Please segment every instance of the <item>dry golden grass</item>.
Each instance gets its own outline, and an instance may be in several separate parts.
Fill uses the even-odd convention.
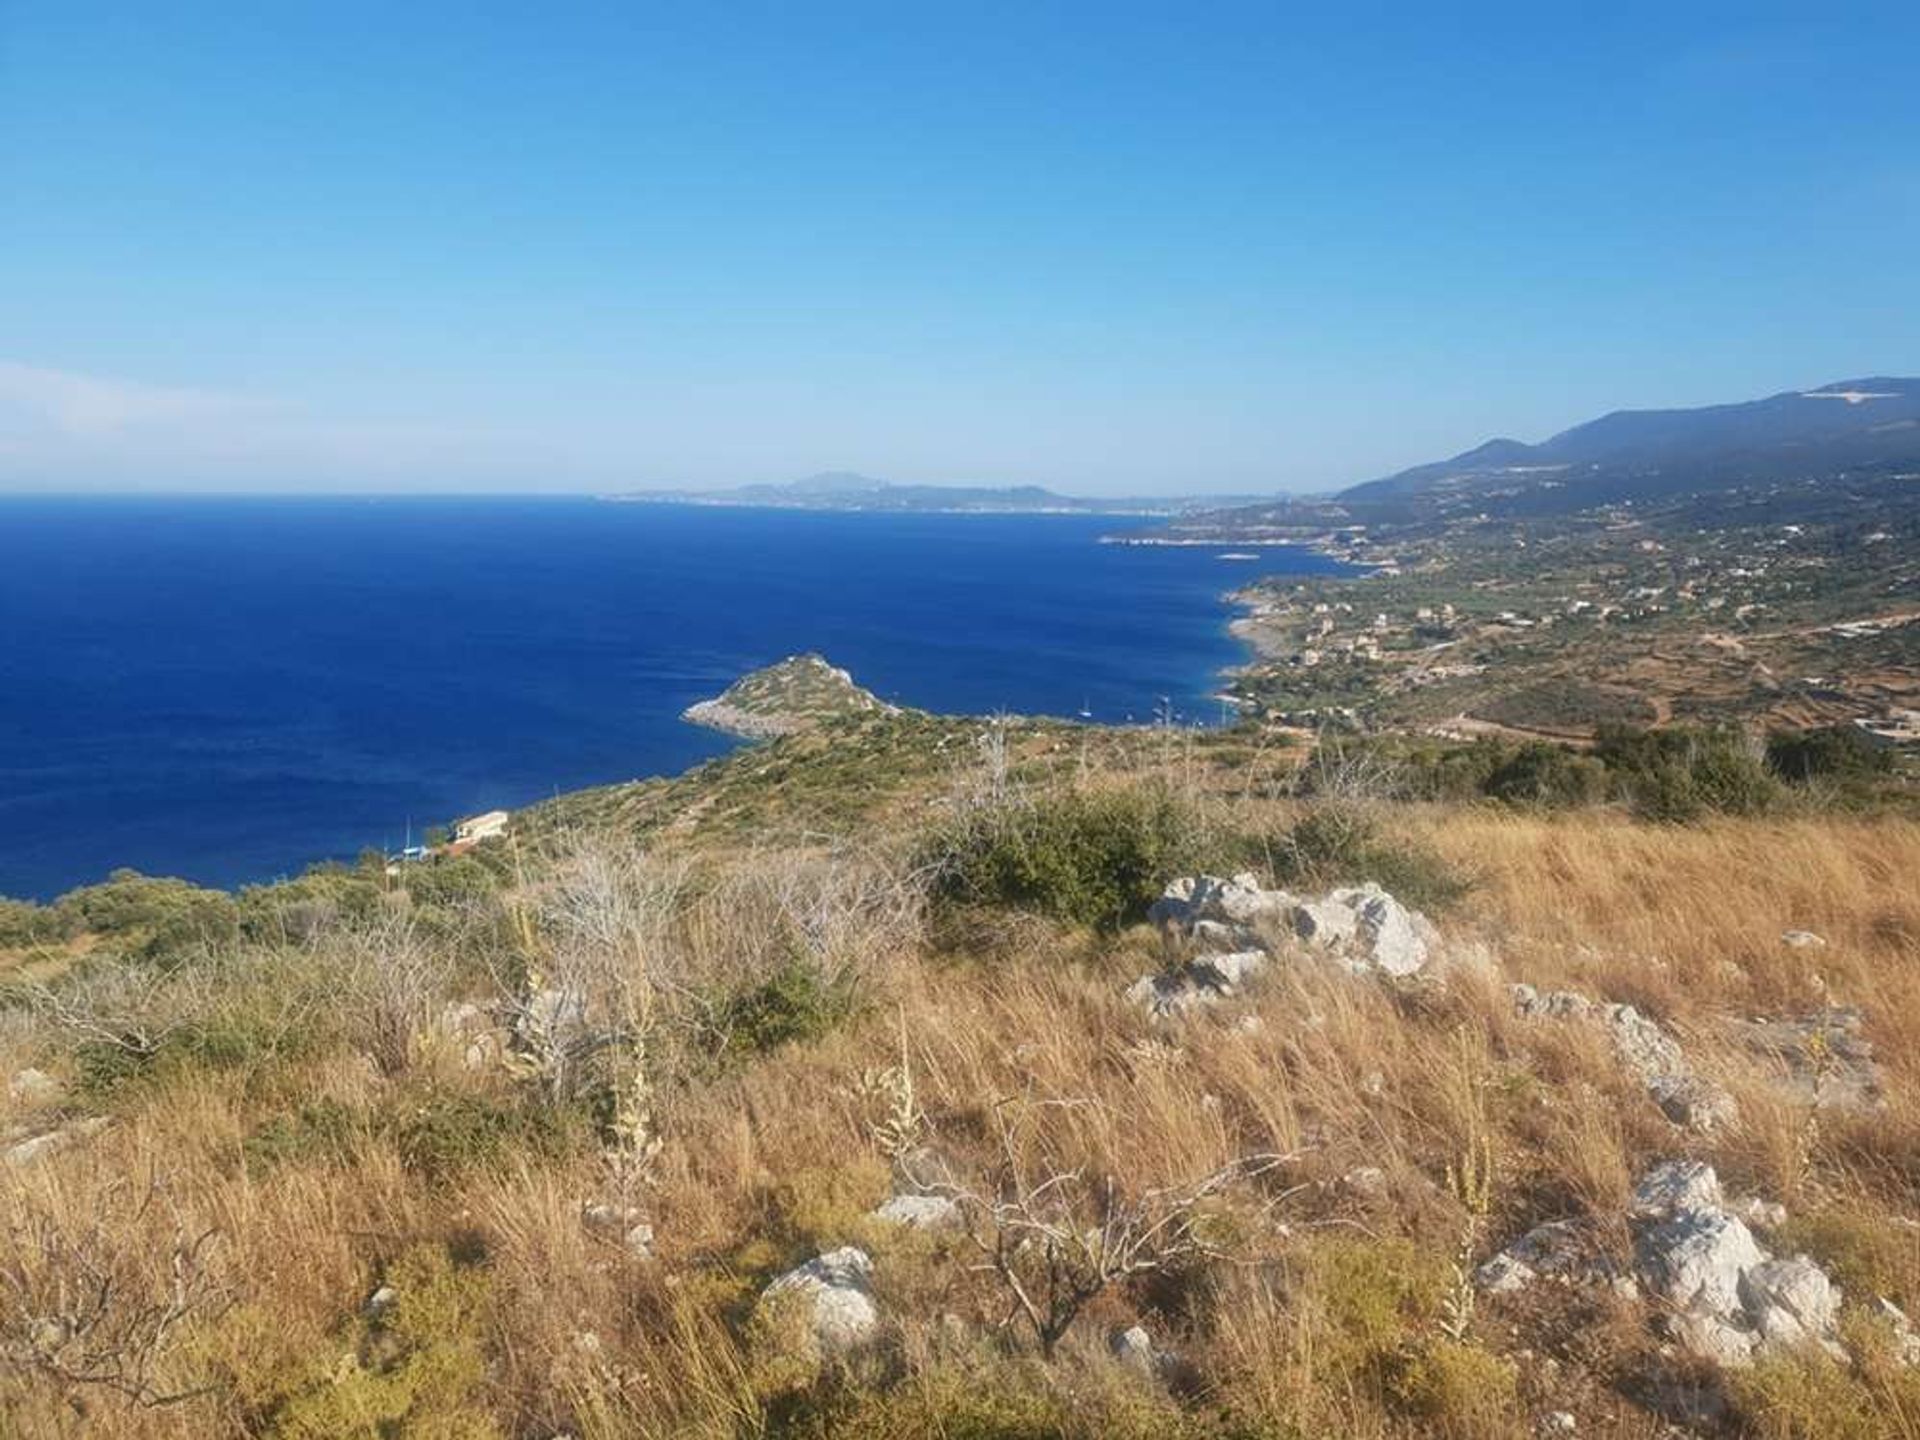
[[[385,1022],[343,993],[340,1012],[362,1016],[314,1046],[239,1065],[196,1065],[104,1095],[11,1109],[5,1123],[34,1131],[89,1110],[112,1116],[100,1135],[29,1165],[1,1167],[0,1433],[150,1437],[299,1434],[300,1405],[354,1396],[368,1434],[674,1435],[938,1433],[939,1416],[973,1415],[971,1434],[1525,1434],[1539,1412],[1573,1407],[1594,1432],[1654,1435],[1662,1422],[1628,1398],[1658,1360],[1641,1314],[1609,1303],[1482,1304],[1461,1347],[1442,1339],[1441,1308],[1470,1218],[1448,1176],[1478,1153],[1491,1157],[1492,1192],[1476,1258],[1541,1219],[1591,1216],[1625,1256],[1625,1192],[1649,1162],[1687,1152],[1713,1159],[1733,1188],[1788,1202],[1799,1241],[1838,1268],[1853,1300],[1919,1301],[1920,1145],[1913,1056],[1920,1037],[1920,825],[1801,817],[1664,828],[1612,817],[1419,808],[1387,821],[1476,880],[1447,931],[1487,946],[1493,967],[1457,966],[1444,990],[1393,989],[1312,965],[1282,966],[1243,1003],[1169,1031],[1122,1001],[1124,986],[1157,963],[1157,940],[1140,929],[1108,939],[1010,920],[988,960],[930,951],[899,870],[875,854],[794,859],[770,887],[621,859],[613,870],[545,882],[529,905],[588,890],[617,927],[568,931],[589,972],[608,955],[644,955],[661,1025],[658,1054],[683,1070],[651,1098],[662,1148],[640,1193],[658,1253],[643,1261],[582,1223],[581,1205],[608,1193],[606,1164],[586,1123],[508,1130],[469,1157],[425,1164],[413,1124],[469,1106],[518,1116],[523,1084],[415,1046],[384,1067],[365,1058]],[[1009,1296],[961,1235],[893,1232],[866,1215],[896,1183],[868,1073],[890,1065],[911,1073],[929,1164],[978,1190],[1010,1154],[1039,1173],[1077,1176],[1058,1191],[1091,1224],[1109,1179],[1126,1195],[1190,1183],[1252,1155],[1286,1158],[1206,1205],[1219,1257],[1117,1284],[1091,1302],[1050,1366],[1004,1320]],[[751,1301],[771,1275],[843,1242],[870,1249],[889,1339],[840,1389],[798,1388],[756,1348]],[[801,914],[810,940],[856,977],[863,1008],[833,1029],[761,1054],[698,1065],[702,987],[740,985],[776,962],[775,920]],[[1589,1029],[1516,1019],[1506,987],[1517,980],[1636,1004],[1683,1037],[1699,1068],[1735,1091],[1741,1119],[1711,1141],[1677,1131]],[[1801,1014],[1824,1004],[1859,1004],[1885,1070],[1885,1109],[1869,1116],[1811,1116],[1725,1033],[1727,1017]],[[179,1292],[179,1236],[211,1236],[189,1264],[199,1303],[154,1341],[135,1397],[33,1363],[65,1264],[49,1233],[87,1247],[119,1307],[97,1339],[140,1350],[139,1313]],[[445,1333],[396,1359],[362,1310],[375,1287],[425,1252],[452,1260]],[[1122,1375],[1104,1358],[1106,1333],[1139,1320],[1190,1362],[1176,1397]],[[73,1043],[16,1019],[0,1032],[0,1071],[37,1063],[75,1084]],[[322,1101],[350,1118],[339,1132],[265,1157],[260,1136]],[[1286,809],[1243,796],[1230,801],[1237,823],[1273,827]],[[449,964],[444,984],[483,994],[485,966]],[[1819,932],[1824,949],[1783,946],[1788,929]]]

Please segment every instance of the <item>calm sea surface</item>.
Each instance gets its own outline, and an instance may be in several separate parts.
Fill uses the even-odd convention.
[[[1270,552],[1260,565],[1222,561],[1215,550],[1100,546],[1096,537],[1132,522],[1104,518],[845,515],[540,500],[0,500],[0,894],[47,897],[122,865],[223,886],[270,878],[477,810],[520,805],[557,791],[683,769],[731,744],[676,717],[747,670],[802,650],[819,650],[885,698],[935,710],[1148,718],[1162,694],[1190,719],[1217,720],[1216,672],[1240,659],[1222,592],[1264,571],[1324,572],[1337,566],[1305,552]]]

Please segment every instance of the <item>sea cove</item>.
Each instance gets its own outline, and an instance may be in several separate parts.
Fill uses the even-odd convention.
[[[0,894],[45,897],[124,865],[222,886],[267,879],[319,859],[390,846],[461,813],[524,804],[561,790],[685,768],[734,743],[678,717],[747,671],[798,651],[821,651],[887,702],[950,712],[1011,711],[1146,722],[1165,698],[1186,722],[1216,722],[1218,672],[1245,659],[1224,594],[1258,573],[1328,573],[1341,567],[1305,550],[1263,550],[1257,567],[1200,548],[1100,545],[1114,517],[858,514],[603,504],[584,499],[8,499],[0,516]]]

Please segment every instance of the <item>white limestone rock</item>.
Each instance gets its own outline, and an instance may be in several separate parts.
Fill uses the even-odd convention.
[[[37,1068],[28,1067],[14,1073],[8,1080],[8,1098],[15,1106],[34,1107],[46,1105],[58,1099],[62,1089],[57,1080]]]
[[[1657,1223],[1642,1237],[1644,1268],[1655,1290],[1677,1310],[1698,1309],[1714,1315],[1733,1316],[1741,1311],[1740,1283],[1745,1272],[1767,1259],[1743,1221],[1721,1209],[1697,1209],[1678,1212],[1671,1218]]]
[[[843,1247],[823,1254],[774,1279],[762,1293],[762,1304],[791,1296],[791,1302],[804,1306],[808,1330],[822,1355],[840,1355],[859,1348],[872,1338],[878,1327],[878,1314],[870,1294],[872,1261],[866,1253],[854,1247]]]
[[[1666,1219],[1685,1211],[1718,1209],[1723,1207],[1723,1194],[1716,1172],[1710,1164],[1696,1160],[1668,1160],[1654,1166],[1636,1183],[1629,1205],[1629,1216],[1638,1219]]]
[[[1837,1351],[1837,1323],[1842,1294],[1821,1268],[1809,1258],[1803,1255],[1785,1259],[1768,1260],[1745,1271],[1740,1280],[1740,1300],[1762,1342],[1791,1346],[1812,1342]]]
[[[908,1228],[928,1230],[952,1227],[959,1224],[962,1217],[957,1203],[946,1196],[918,1194],[900,1194],[892,1197],[872,1212],[874,1218]]]

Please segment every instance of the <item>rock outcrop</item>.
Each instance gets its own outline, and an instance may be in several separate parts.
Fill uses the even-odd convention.
[[[1629,1213],[1637,1228],[1636,1245],[1642,1279],[1670,1308],[1669,1325],[1675,1339],[1691,1352],[1724,1365],[1743,1365],[1764,1348],[1816,1345],[1843,1359],[1836,1332],[1841,1294],[1818,1264],[1804,1255],[1776,1258],[1767,1253],[1738,1214],[1726,1205],[1713,1167],[1697,1161],[1669,1161],[1653,1168],[1636,1187]]]
[[[1193,957],[1171,970],[1139,979],[1127,992],[1130,999],[1162,1017],[1178,1015],[1235,995],[1277,952],[1289,949],[1327,955],[1353,972],[1399,979],[1422,974],[1437,955],[1438,935],[1431,922],[1374,884],[1336,889],[1316,897],[1302,897],[1282,889],[1263,889],[1256,876],[1246,873],[1227,878],[1205,875],[1181,878],[1169,884],[1149,912],[1171,954]]]
[[[1678,1042],[1657,1023],[1630,1005],[1595,1001],[1570,991],[1540,993],[1532,985],[1519,984],[1512,987],[1515,1008],[1523,1016],[1593,1023],[1605,1027],[1618,1058],[1641,1082],[1662,1111],[1676,1124],[1708,1133],[1730,1123],[1738,1114],[1732,1096],[1719,1086],[1696,1075]]]
[[[1779,1067],[1778,1085],[1795,1101],[1818,1108],[1865,1112],[1881,1109],[1883,1077],[1870,1041],[1862,1034],[1863,1016],[1857,1007],[1828,1007],[1810,1016],[1786,1019],[1758,1019],[1736,1023],[1735,1034],[1748,1050]]]
[[[851,714],[893,714],[897,710],[857,684],[846,670],[833,666],[816,653],[793,656],[739,678],[718,697],[695,703],[682,712],[683,720],[753,740],[774,740]]]

